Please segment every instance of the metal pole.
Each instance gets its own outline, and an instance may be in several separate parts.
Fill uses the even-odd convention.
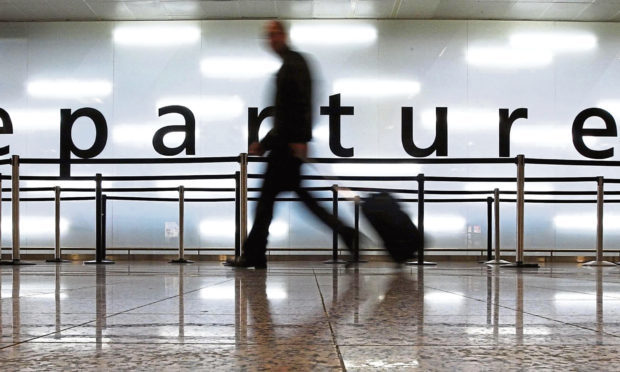
[[[101,243],[102,249],[104,253],[104,257],[105,257],[107,250],[106,240],[107,230],[107,196],[106,194],[102,194],[101,217]]]
[[[193,261],[184,259],[184,254],[184,186],[179,186],[178,190],[179,192],[179,255],[178,259],[170,261],[170,263],[193,263]]]
[[[235,174],[235,186],[236,184],[235,191],[235,257],[238,258],[241,252],[240,241],[240,228],[239,224],[240,220],[240,173],[238,170]]]
[[[604,200],[604,177],[597,177],[597,224],[596,228],[597,232],[596,239],[596,260],[587,262],[582,265],[584,266],[615,266],[614,263],[603,260],[603,222]]]
[[[360,212],[360,196],[355,194],[354,201],[354,226],[355,234],[353,246],[354,246],[353,259],[347,263],[364,263],[369,261],[360,259],[360,232],[359,228]]]
[[[487,261],[491,260],[492,258],[492,220],[493,198],[489,197],[487,197]]]
[[[61,257],[60,234],[60,200],[61,190],[59,186],[54,186],[55,204],[55,245],[54,258],[46,260],[46,262],[56,262],[54,263],[68,262],[68,260],[63,260]]]
[[[248,177],[248,153],[240,153],[240,182],[239,180],[240,187],[240,199],[239,222],[239,237],[240,245],[242,250],[240,255],[244,255],[244,248],[245,241],[247,237],[247,215],[248,193],[248,187],[247,183]]]
[[[352,262],[360,262],[359,241],[359,230],[360,202],[360,198],[357,194],[354,198],[354,222],[355,236],[353,246],[354,252],[353,250],[353,255]]]
[[[418,188],[418,228],[420,235],[420,244],[417,248],[417,261],[412,261],[405,263],[408,265],[437,265],[433,262],[428,262],[424,260],[424,247],[425,243],[424,232],[424,199],[425,179],[424,174],[418,174],[417,178]]]
[[[12,225],[12,258],[14,262],[19,262],[20,258],[20,203],[19,199],[20,195],[19,184],[19,169],[20,163],[18,155],[13,155],[12,158]]]
[[[332,259],[324,262],[324,263],[329,264],[343,264],[347,262],[338,259],[338,250],[339,244],[338,237],[338,233],[334,227],[332,234]],[[332,213],[337,220],[339,211],[338,194],[338,184],[333,184],[332,187]]]
[[[494,259],[486,262],[488,264],[510,264],[510,262],[501,259],[500,256],[500,193],[498,188],[494,188],[494,224],[495,246]]]
[[[95,260],[85,261],[84,264],[113,264],[114,261],[106,259],[105,247],[102,243],[103,227],[102,221],[103,213],[102,207],[103,203],[102,192],[102,174],[98,172],[95,176],[95,227],[96,231],[95,235],[96,243],[96,251]]]
[[[0,172],[0,222],[1,222],[2,216],[2,175]],[[1,242],[2,234],[1,227],[1,223],[0,224],[0,262],[2,262],[2,247]]]
[[[524,198],[525,172],[525,156],[521,154],[517,156],[517,187],[516,204],[517,242],[515,263],[513,264],[502,266],[505,267],[538,267],[538,264],[526,264],[523,262],[524,256]]]
[[[179,258],[182,259],[184,258],[184,187],[179,185]]]
[[[11,199],[12,207],[12,260],[0,262],[0,264],[17,265],[32,265],[33,263],[24,262],[20,260],[20,232],[19,228],[20,222],[20,209],[19,211],[20,203],[20,192],[19,188],[20,180],[19,181],[20,174],[19,170],[20,162],[18,155],[12,155],[11,159],[12,171],[11,181],[12,183],[11,187],[12,195]]]
[[[517,241],[516,264],[523,264],[524,248],[524,155],[518,155],[517,160],[517,232]]]

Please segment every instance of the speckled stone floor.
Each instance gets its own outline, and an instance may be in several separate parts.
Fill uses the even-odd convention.
[[[605,371],[620,370],[620,267],[588,268],[572,264],[554,264],[535,269],[516,269],[490,267],[472,262],[449,262],[432,267],[396,266],[386,263],[368,263],[347,269],[318,262],[274,262],[265,270],[230,269],[212,261],[185,265],[151,262],[118,262],[114,265],[85,266],[80,263],[51,264],[39,263],[34,266],[0,266],[0,371],[94,370],[169,371],[304,371],[311,370],[384,371],[413,370],[436,371]]]

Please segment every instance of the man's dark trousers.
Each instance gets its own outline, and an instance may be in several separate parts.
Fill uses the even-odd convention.
[[[254,223],[244,246],[244,254],[248,260],[255,262],[264,262],[270,224],[272,220],[275,199],[280,192],[287,191],[295,191],[302,201],[323,223],[343,234],[344,224],[318,204],[306,190],[301,189],[301,177],[300,170],[302,163],[301,159],[294,157],[288,148],[273,149],[268,156],[267,169],[265,173],[259,201],[256,207]]]

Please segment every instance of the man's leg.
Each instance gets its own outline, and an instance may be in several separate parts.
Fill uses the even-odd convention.
[[[268,239],[269,229],[273,216],[274,201],[279,191],[272,179],[265,178],[259,199],[256,207],[254,220],[252,228],[244,245],[244,254],[248,260],[259,263],[265,263],[266,259],[265,255]]]
[[[356,235],[354,229],[346,225],[340,220],[330,213],[316,202],[308,191],[302,189],[299,185],[295,191],[309,210],[326,225],[335,230],[341,237],[349,250],[353,252]]]

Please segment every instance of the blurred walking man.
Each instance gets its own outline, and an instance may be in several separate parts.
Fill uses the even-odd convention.
[[[268,164],[255,214],[254,224],[245,243],[242,256],[237,259],[227,261],[228,266],[266,268],[266,250],[270,224],[272,220],[275,197],[282,191],[295,191],[310,210],[324,223],[337,231],[349,249],[353,249],[355,230],[345,225],[315,202],[309,193],[301,188],[300,168],[307,155],[307,143],[312,139],[312,79],[307,62],[300,53],[290,49],[287,43],[287,35],[284,25],[278,21],[271,21],[264,27],[270,48],[282,59],[282,65],[276,75],[274,127],[260,142],[251,143],[248,151],[250,155],[262,155],[268,151]]]

